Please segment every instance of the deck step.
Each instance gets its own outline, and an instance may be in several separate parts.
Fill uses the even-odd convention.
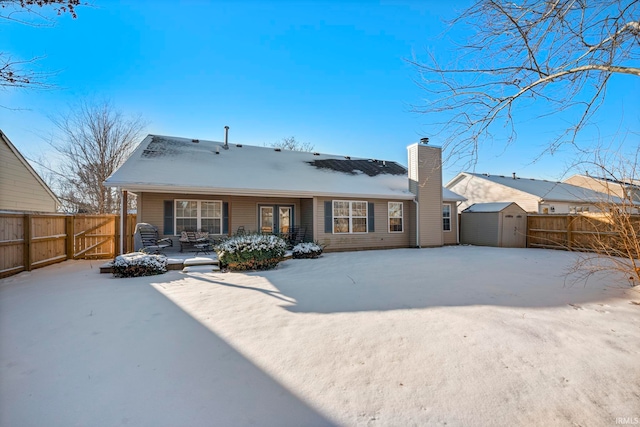
[[[205,273],[216,272],[220,271],[219,265],[215,265],[211,264],[209,265],[201,265],[185,266],[182,270],[183,273]]]
[[[198,257],[188,258],[183,261],[183,264],[186,268],[187,266],[208,265],[218,265],[219,263],[217,257],[213,257],[209,256],[211,257]]]

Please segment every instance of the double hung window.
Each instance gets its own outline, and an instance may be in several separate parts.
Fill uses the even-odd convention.
[[[222,201],[182,200],[175,200],[175,228],[177,235],[183,231],[194,231],[199,230],[208,232],[211,234],[222,234]]]
[[[443,231],[451,231],[451,206],[448,204],[444,204],[442,207],[443,229]]]
[[[392,233],[403,232],[403,202],[388,202],[388,218],[389,232]]]
[[[333,200],[333,233],[339,234],[342,233],[366,233],[368,229],[367,219],[368,217],[368,203],[365,201],[341,201]]]

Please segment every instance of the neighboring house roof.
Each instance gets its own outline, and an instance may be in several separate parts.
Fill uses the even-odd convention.
[[[640,190],[640,181],[632,179],[624,180],[619,180],[611,178],[579,174],[576,174],[566,180],[567,181],[575,177],[580,177],[589,178],[594,180],[606,182],[615,184],[623,186],[633,187]]]
[[[46,192],[52,198],[56,205],[60,206],[61,202],[60,201],[50,188],[22,155],[5,134],[0,129],[0,138],[5,142],[9,149],[16,157],[19,161],[35,179]]]
[[[476,203],[463,210],[462,212],[487,213],[499,212],[503,210],[513,204],[520,207],[517,203],[511,202],[491,202],[489,203]]]
[[[153,135],[148,135],[138,146],[124,164],[106,180],[106,184],[135,192],[146,191],[160,191],[246,195],[288,196],[292,197],[329,196],[413,199],[414,195],[408,191],[407,168],[395,162],[272,148],[229,143],[227,150],[222,142]]]
[[[622,202],[619,198],[585,188],[561,182],[557,182],[551,181],[517,177],[516,178],[497,175],[482,174],[467,172],[463,172],[449,182],[447,187],[459,181],[460,175],[466,175],[475,179],[481,179],[518,190],[536,197],[541,201],[548,202],[552,201],[557,202],[595,203],[609,201],[616,203]]]
[[[466,198],[452,191],[447,188],[443,187],[443,201],[463,201],[467,200]]]

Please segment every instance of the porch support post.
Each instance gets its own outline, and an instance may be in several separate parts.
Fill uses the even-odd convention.
[[[127,208],[128,202],[127,198],[128,194],[126,190],[121,190],[121,203],[120,226],[120,254],[124,254],[127,253],[127,239],[128,235],[127,230],[127,214],[128,210]]]

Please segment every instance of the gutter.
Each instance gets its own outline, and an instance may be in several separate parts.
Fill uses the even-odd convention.
[[[120,182],[105,182],[105,185],[113,188],[124,189],[134,193],[145,192],[180,193],[216,195],[226,196],[227,195],[260,197],[287,197],[300,198],[325,197],[382,199],[393,200],[410,200],[413,194],[378,194],[356,193],[332,193],[321,191],[309,191],[262,189],[217,188],[168,186],[162,185],[157,186],[151,185],[139,185]]]

